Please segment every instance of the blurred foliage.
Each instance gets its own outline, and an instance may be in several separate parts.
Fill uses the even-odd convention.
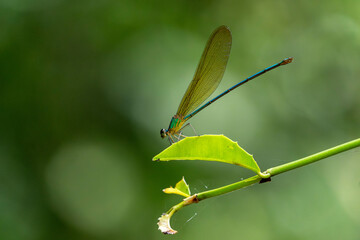
[[[191,79],[209,35],[218,25],[227,24],[233,32],[233,46],[227,70],[218,92],[231,86],[246,77],[286,57],[293,56],[295,62],[265,75],[233,92],[191,120],[198,133],[223,133],[253,155],[263,169],[305,156],[343,142],[359,137],[360,107],[360,2],[355,0],[335,1],[130,1],[0,0],[0,239],[165,239],[157,229],[156,219],[176,202],[176,198],[164,195],[161,190],[184,176],[195,192],[231,183],[251,174],[236,167],[220,163],[190,162],[153,163],[150,158],[169,145],[159,137],[160,128],[167,127]],[[359,149],[276,178],[271,183],[249,188],[184,209],[171,224],[181,232],[173,239],[221,239],[239,239],[360,239],[359,170]]]

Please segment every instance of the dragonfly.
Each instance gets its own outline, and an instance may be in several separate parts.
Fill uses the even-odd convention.
[[[280,62],[262,70],[238,83],[220,94],[204,104],[200,106],[217,88],[223,77],[229,57],[232,43],[232,37],[230,29],[226,26],[223,25],[214,30],[208,40],[193,78],[182,99],[175,115],[173,116],[167,129],[161,129],[160,134],[162,138],[168,137],[170,144],[175,143],[174,139],[179,140],[183,137],[182,130],[187,126],[191,126],[195,134],[197,135],[194,129],[190,123],[184,124],[191,118],[214,102],[238,87],[251,80],[269,71],[278,67],[292,62],[293,58],[291,57],[285,59]]]

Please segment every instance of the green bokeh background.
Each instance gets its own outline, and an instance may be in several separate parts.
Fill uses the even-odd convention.
[[[193,192],[214,188],[251,176],[252,172],[235,166],[210,162],[151,162],[152,157],[168,146],[168,142],[160,138],[159,129],[167,127],[192,77],[208,37],[215,28],[225,23],[233,32],[233,45],[229,63],[218,93],[250,75],[289,56],[296,58],[293,63],[273,71],[231,93],[196,116],[191,122],[199,133],[224,134],[252,153],[262,169],[281,164],[359,137],[360,107],[360,2],[355,0],[334,1],[170,1],[108,0],[104,1],[28,0],[0,0],[0,239],[12,240],[59,239],[263,239],[360,239],[360,207],[359,148],[298,170],[278,176],[271,183],[254,186],[188,207],[175,215],[171,225],[180,233],[171,237],[162,235],[157,229],[156,219],[181,199],[165,195],[160,190],[174,184],[184,175]]]

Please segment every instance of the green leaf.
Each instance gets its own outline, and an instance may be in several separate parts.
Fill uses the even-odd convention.
[[[190,191],[189,186],[186,182],[183,176],[182,180],[181,180],[176,184],[175,188],[172,187],[164,189],[163,188],[163,192],[169,194],[177,194],[185,197],[189,197],[191,195]]]
[[[246,168],[260,174],[260,169],[253,157],[253,156],[248,153],[244,150],[235,142],[231,140],[223,135],[201,135],[203,136],[188,137],[178,142],[173,144],[159,154],[154,157],[152,161],[160,161],[183,160],[194,160],[215,161],[233,164]]]

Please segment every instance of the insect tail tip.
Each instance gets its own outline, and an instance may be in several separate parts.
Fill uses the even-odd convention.
[[[281,63],[281,65],[285,65],[291,63],[293,61],[293,57],[291,57],[284,59]]]

